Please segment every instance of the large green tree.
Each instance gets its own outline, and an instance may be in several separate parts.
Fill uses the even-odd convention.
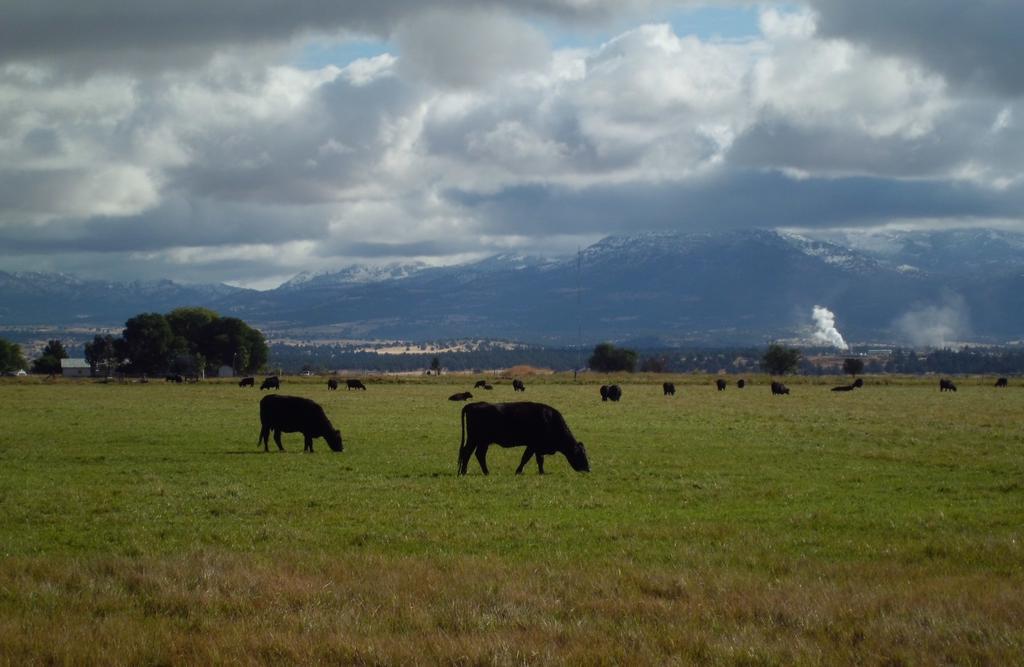
[[[844,373],[854,376],[862,373],[864,369],[864,360],[857,358],[846,358],[843,363],[843,369]]]
[[[589,369],[600,372],[608,372],[621,371],[634,372],[637,361],[637,353],[633,350],[625,348],[618,348],[610,343],[605,342],[597,345],[588,361]]]
[[[159,313],[142,313],[126,321],[122,336],[124,343],[124,354],[131,371],[154,374],[165,371],[173,358],[180,350],[176,345],[176,339],[165,316]]]
[[[25,369],[28,365],[18,344],[0,338],[0,372],[12,372]]]
[[[231,317],[217,317],[203,327],[201,338],[198,348],[199,353],[203,355],[210,366],[228,365],[238,371],[252,373],[257,371],[266,364],[268,357],[268,348],[262,333],[254,329],[240,319]]]
[[[59,360],[70,357],[61,341],[57,339],[49,340],[42,353],[41,356],[33,361],[32,370],[34,373],[47,374],[55,374],[61,372],[61,364]]]
[[[192,355],[201,353],[200,348],[205,335],[205,330],[210,324],[219,319],[219,314],[212,310],[200,307],[182,307],[173,310],[166,315],[167,321],[177,339],[176,346],[187,349]]]
[[[799,366],[801,355],[800,351],[794,348],[788,348],[780,344],[771,344],[763,356],[761,362],[762,368],[771,375],[783,375],[793,372],[795,373]]]
[[[116,338],[110,334],[102,335],[97,334],[92,341],[85,344],[84,353],[85,358],[95,372],[99,366],[104,366],[108,374],[114,370],[123,361],[122,352],[124,347],[122,339]]]

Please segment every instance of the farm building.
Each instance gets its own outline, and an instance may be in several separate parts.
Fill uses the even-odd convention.
[[[90,365],[84,358],[64,358],[60,360],[61,362],[61,372],[64,377],[90,377],[92,373]]]

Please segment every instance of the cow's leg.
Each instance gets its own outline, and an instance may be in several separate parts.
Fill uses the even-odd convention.
[[[481,443],[475,447],[475,455],[481,467],[483,474],[488,475],[489,471],[487,467],[486,459],[486,455],[489,444],[485,443]]]
[[[269,442],[270,426],[262,426],[261,431],[258,443],[263,443],[265,452],[269,452],[268,446]]]
[[[274,440],[280,452],[284,450],[281,439],[281,429],[274,429]]]
[[[309,435],[305,435],[304,438],[305,443],[304,446],[304,452],[309,451],[307,452],[313,453],[313,438]]]
[[[538,452],[536,455],[536,462],[537,460],[539,474],[541,475],[545,474],[543,464],[544,459],[543,454]]]
[[[525,466],[528,462],[535,452],[531,447],[527,447],[523,455],[520,463],[516,471],[516,475],[522,474]],[[539,461],[539,454],[538,459]]]
[[[467,441],[461,446],[459,454],[459,474],[463,475],[467,474],[468,464],[475,448],[476,448],[476,444],[472,439],[467,439]]]

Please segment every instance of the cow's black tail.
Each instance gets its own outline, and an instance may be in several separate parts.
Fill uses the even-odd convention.
[[[466,425],[466,408],[469,406],[464,406],[461,412],[460,422],[461,424],[461,431],[459,453],[457,474],[463,474],[463,449],[465,445]]]

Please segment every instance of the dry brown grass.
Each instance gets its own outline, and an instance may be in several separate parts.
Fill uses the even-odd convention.
[[[541,368],[528,365],[516,365],[504,370],[500,375],[500,377],[509,379],[541,375],[550,375],[555,374],[553,370],[545,368]]]
[[[183,558],[145,559],[104,558],[62,561],[6,560],[0,574],[0,661],[6,664],[455,664],[478,665],[559,664],[1013,664],[1024,656],[1024,609],[1020,576],[936,576],[897,565],[891,567],[835,567],[766,579],[762,575],[732,571],[657,571],[625,565],[615,570],[517,563],[461,557],[444,562],[415,558],[345,555],[311,558],[288,554],[273,558],[206,552]]]

